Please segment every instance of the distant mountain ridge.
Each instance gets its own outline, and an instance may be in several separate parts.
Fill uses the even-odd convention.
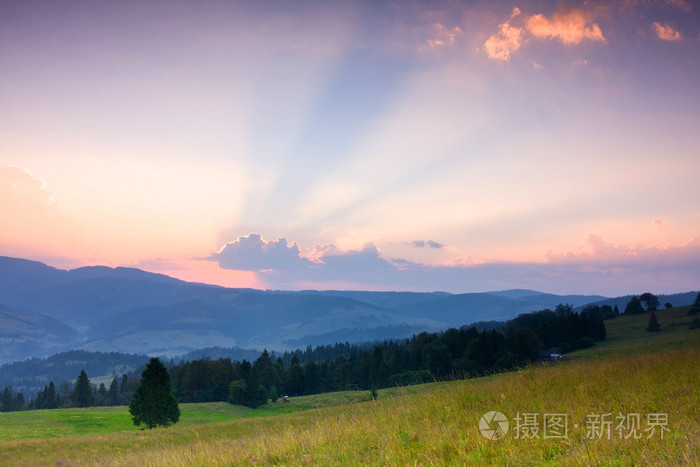
[[[77,331],[58,320],[47,316],[39,315],[28,315],[17,313],[7,306],[0,304],[0,363],[22,360],[32,355],[37,348],[41,348],[45,352],[56,352],[64,349],[66,342],[74,341],[78,336]]]
[[[53,268],[42,263],[15,258],[0,257],[0,299],[3,323],[9,323],[0,338],[10,351],[0,354],[0,363],[31,357],[41,357],[64,350],[79,349],[103,352],[118,352],[165,356],[176,356],[207,347],[262,349],[281,351],[312,345],[333,344],[342,335],[352,342],[364,342],[371,339],[407,337],[423,330],[431,332],[481,321],[506,320],[523,313],[554,307],[561,302],[578,306],[608,299],[602,296],[556,295],[517,289],[497,292],[456,294],[443,293],[340,291],[267,291],[231,288],[189,282],[132,268],[85,267],[68,271]]]

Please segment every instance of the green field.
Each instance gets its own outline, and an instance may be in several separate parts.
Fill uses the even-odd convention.
[[[372,402],[367,391],[344,392],[294,398],[289,405],[278,401],[255,410],[223,404],[181,404],[182,418],[176,426],[143,431],[132,425],[126,408],[74,409],[0,414],[0,465],[240,465],[263,464],[300,465],[479,465],[700,465],[700,405],[697,394],[700,383],[700,329],[689,330],[687,310],[675,309],[656,312],[663,329],[657,333],[645,332],[648,315],[624,316],[606,322],[609,340],[585,351],[575,353],[560,363],[534,365],[524,370],[475,379],[380,390],[378,399]],[[479,419],[492,409],[506,415],[510,429],[502,439],[489,440],[479,432]],[[544,437],[544,414],[565,416],[565,436]],[[607,416],[613,425],[595,424]]]

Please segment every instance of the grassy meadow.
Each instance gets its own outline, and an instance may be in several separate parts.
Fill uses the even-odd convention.
[[[644,352],[655,352],[688,346],[700,346],[700,332],[696,329],[688,329],[694,316],[688,315],[689,306],[657,310],[655,313],[662,329],[658,332],[646,332],[650,314],[649,312],[637,315],[630,315],[620,316],[614,319],[605,321],[607,336],[605,341],[597,343],[595,347],[579,351],[573,354],[577,357],[600,356],[608,356],[614,354],[626,354]]]
[[[678,309],[656,312],[663,331],[654,334],[645,331],[648,314],[607,320],[609,341],[573,354],[563,362],[533,365],[523,370],[474,379],[381,390],[374,402],[364,390],[294,398],[290,404],[272,403],[255,410],[223,404],[181,404],[181,422],[168,428],[141,431],[132,425],[126,408],[56,410],[0,414],[0,465],[249,465],[270,464],[293,465],[479,465],[700,465],[700,404],[697,392],[700,387],[700,329],[689,330],[687,310]],[[479,432],[479,419],[492,409],[506,415],[510,427],[503,439],[489,440]],[[544,414],[566,415],[566,432],[554,431],[559,437],[544,436]],[[606,413],[613,423],[608,427],[593,423]],[[666,417],[657,425],[649,417]],[[639,415],[639,425],[631,424]]]

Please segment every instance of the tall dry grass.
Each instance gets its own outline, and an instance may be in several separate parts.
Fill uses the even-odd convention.
[[[237,465],[468,465],[481,464],[520,465],[700,465],[700,417],[698,400],[700,349],[694,347],[652,354],[615,356],[605,359],[582,359],[477,379],[427,385],[421,393],[410,393],[404,390],[380,391],[378,400],[270,417],[110,435],[5,443],[0,462],[14,464],[47,463],[113,465],[188,465],[204,466]],[[587,422],[589,414],[639,414],[644,428],[647,414],[667,413],[669,432],[648,437],[620,439],[613,429],[610,437],[588,438]],[[481,416],[492,409],[508,416],[512,428],[501,440],[488,440],[480,434],[478,422]],[[541,417],[546,413],[567,414],[569,435],[563,439],[543,439]],[[513,427],[517,413],[539,414],[540,437],[529,439],[516,438]]]

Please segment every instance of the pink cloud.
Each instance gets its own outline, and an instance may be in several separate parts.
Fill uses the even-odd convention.
[[[440,23],[434,23],[432,28],[433,30],[433,38],[428,39],[428,43],[431,48],[454,45],[459,37],[463,34],[462,30],[458,27],[449,28]]]
[[[583,10],[575,9],[574,10],[560,11],[548,18],[541,14],[533,15],[526,20],[526,27],[528,32],[537,38],[542,39],[556,39],[567,45],[578,44],[585,40],[605,42],[606,40],[602,33],[601,29],[597,23],[589,24],[593,15],[589,12]]]
[[[659,38],[665,41],[671,41],[669,42],[679,41],[683,38],[681,33],[668,24],[662,24],[658,22],[654,22],[651,27]]]
[[[566,45],[575,45],[587,40],[599,42],[607,42],[598,23],[592,23],[594,12],[581,9],[567,9],[556,12],[549,18],[541,14],[521,17],[521,12],[519,8],[514,8],[509,20],[499,25],[499,32],[488,39],[484,44],[484,50],[490,58],[504,61],[508,61],[512,53],[519,49],[527,35],[543,40],[550,39],[557,40]],[[519,21],[523,26],[514,26],[513,21]]]
[[[499,33],[489,38],[484,44],[484,49],[490,58],[504,61],[508,61],[512,53],[520,48],[522,40],[522,28],[513,27],[507,22],[499,25]]]

